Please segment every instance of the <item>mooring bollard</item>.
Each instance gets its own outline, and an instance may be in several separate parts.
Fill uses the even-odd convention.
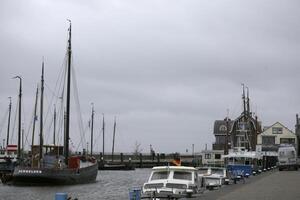
[[[55,196],[55,200],[67,200],[68,197],[67,193],[56,193]]]
[[[139,156],[140,161],[139,166],[141,169],[143,166],[143,162],[142,153],[140,153]]]
[[[120,158],[122,165],[124,161],[123,154],[123,153],[120,153]]]

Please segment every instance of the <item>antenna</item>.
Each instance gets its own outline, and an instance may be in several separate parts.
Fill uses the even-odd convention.
[[[243,101],[243,113],[245,116],[246,112],[246,108],[245,95],[245,87],[244,83],[240,84],[242,85],[243,91],[242,97]]]
[[[230,111],[228,107],[226,110],[226,117],[229,118],[229,111]]]
[[[251,112],[250,111],[250,102],[249,93],[249,89],[246,85],[247,93],[247,113],[250,117]]]

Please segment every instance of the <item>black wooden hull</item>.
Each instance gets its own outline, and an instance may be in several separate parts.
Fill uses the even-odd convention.
[[[16,167],[13,174],[12,181],[12,185],[66,185],[81,184],[95,182],[97,175],[98,167],[97,163],[83,168],[75,169],[67,169],[69,168],[61,169],[38,168],[22,167]]]
[[[10,162],[0,162],[0,173],[11,173],[13,172],[16,165],[16,163]]]
[[[6,183],[11,181],[12,179],[12,175],[15,168],[17,164],[16,162],[12,162],[11,160],[8,160],[4,162],[0,162],[0,179],[2,183]]]

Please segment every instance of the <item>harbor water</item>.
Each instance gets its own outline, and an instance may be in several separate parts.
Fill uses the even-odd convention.
[[[42,186],[38,187],[34,186],[29,187],[4,185],[2,183],[0,186],[0,200],[43,200],[54,200],[55,196],[55,193],[62,192],[68,193],[68,194],[72,199],[77,198],[80,200],[129,200],[129,189],[133,187],[141,187],[143,183],[147,181],[149,174],[150,176],[151,169],[137,169],[132,171],[98,171],[97,181],[94,183],[78,185],[68,186]]]

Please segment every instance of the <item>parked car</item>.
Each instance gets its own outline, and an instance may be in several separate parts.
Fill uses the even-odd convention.
[[[284,169],[291,169],[298,170],[297,155],[297,153],[295,147],[291,145],[281,145],[278,150],[278,165],[279,171],[282,171]]]

